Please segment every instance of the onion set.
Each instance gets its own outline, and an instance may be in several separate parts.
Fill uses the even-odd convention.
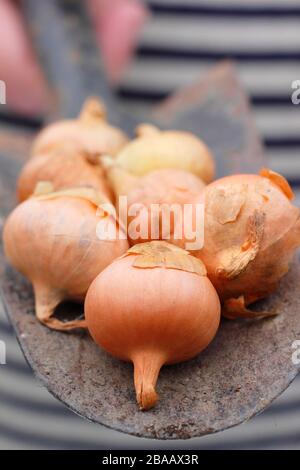
[[[161,131],[157,128],[148,124],[143,124],[136,129],[137,137],[126,145],[117,155],[116,159],[119,165],[129,172],[137,176],[141,176],[158,169],[170,168],[188,171],[199,177],[206,183],[211,182],[214,176],[215,168],[214,160],[210,151],[204,142],[194,135],[188,132],[171,130],[169,131]]]
[[[31,196],[37,184],[41,181],[51,182],[54,190],[64,189],[70,187],[88,186],[93,188],[109,200],[112,199],[112,192],[104,176],[103,168],[95,155],[82,150],[78,150],[74,145],[70,144],[64,144],[60,147],[55,147],[37,157],[33,157],[26,163],[21,172],[17,184],[17,190],[18,200],[21,202]]]
[[[196,201],[205,204],[204,236],[204,246],[197,254],[205,264],[208,275],[224,304],[224,315],[230,318],[244,317],[249,318],[267,314],[267,312],[257,313],[247,309],[248,305],[265,297],[276,289],[279,281],[287,272],[295,251],[300,244],[300,222],[299,209],[291,204],[291,200],[293,196],[292,190],[285,179],[281,175],[264,168],[259,175],[234,175],[219,179],[207,186]]]
[[[99,217],[96,212],[97,206],[103,202],[101,196],[93,188],[75,188],[54,192],[50,184],[38,185],[35,195],[21,204],[11,213],[6,222],[3,235],[5,253],[11,264],[33,283],[35,298],[35,306],[37,318],[45,325],[52,329],[65,330],[86,326],[85,320],[77,320],[66,322],[60,321],[53,316],[54,309],[64,300],[70,300],[82,302],[91,283],[98,274],[116,258],[126,252],[128,244],[126,239],[106,240],[100,240],[96,235],[98,223],[106,224],[114,226],[115,222],[110,215]]]
[[[36,138],[30,158],[19,175],[17,191],[20,203],[9,216],[3,230],[4,251],[10,263],[33,284],[36,318],[50,329],[65,331],[86,327],[97,345],[115,357],[133,364],[136,399],[140,409],[147,410],[155,406],[158,400],[156,385],[161,368],[165,365],[186,361],[196,356],[211,343],[219,327],[221,311],[228,319],[270,317],[274,312],[254,312],[248,306],[273,292],[288,269],[294,254],[300,243],[300,211],[292,203],[293,193],[287,181],[279,174],[267,169],[261,170],[260,174],[244,174],[228,176],[214,181],[215,165],[212,154],[204,142],[191,133],[177,130],[161,130],[149,124],[141,124],[136,131],[136,137],[130,142],[124,132],[108,123],[103,103],[93,98],[87,100],[78,118],[54,123],[45,128]],[[85,317],[63,322],[54,316],[55,308],[65,300],[84,303]],[[120,196],[126,196],[126,211],[122,212],[119,202]],[[179,220],[174,212],[174,206],[181,211]]]
[[[65,143],[70,142],[79,150],[86,151],[91,154],[107,154],[114,155],[120,151],[124,145],[128,142],[128,138],[124,132],[108,123],[106,119],[106,110],[102,102],[96,98],[89,98],[84,104],[81,112],[77,119],[72,119],[59,121],[49,125],[39,133],[35,141],[32,151],[32,155],[37,156]]]
[[[134,379],[137,401],[141,409],[148,410],[156,404],[158,397],[155,388],[160,369],[165,364],[173,364],[191,359],[207,347],[216,334],[220,319],[220,304],[218,296],[212,284],[206,276],[206,269],[202,262],[185,251],[166,242],[154,241],[133,246],[124,256],[117,259],[99,274],[89,288],[85,303],[85,316],[88,328],[95,342],[109,353],[117,358],[134,363]]]
[[[131,174],[118,165],[115,159],[106,156],[101,159],[103,165],[106,169],[108,179],[112,187],[117,201],[119,200],[120,196],[127,196],[127,202],[126,225],[135,229],[139,228],[139,232],[136,230],[128,231],[128,237],[131,244],[134,244],[153,239],[164,239],[169,240],[173,234],[174,226],[174,217],[170,214],[170,210],[175,204],[181,207],[185,204],[191,204],[197,195],[199,195],[205,186],[202,180],[193,174],[184,170],[172,169],[163,169],[152,171],[144,176],[138,177]],[[170,220],[169,224],[163,224],[163,218]],[[120,213],[120,220],[125,223]],[[157,210],[153,209],[155,204]]]

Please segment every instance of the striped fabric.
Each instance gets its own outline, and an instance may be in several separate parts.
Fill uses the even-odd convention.
[[[177,88],[188,84],[200,77],[217,61],[228,58],[235,60],[239,76],[250,96],[253,105],[257,126],[264,140],[271,167],[287,176],[293,183],[300,183],[300,107],[291,103],[292,82],[300,77],[300,2],[296,0],[252,0],[248,2],[236,0],[150,0],[146,2],[150,8],[152,15],[141,36],[137,54],[128,70],[118,91],[119,95],[125,102],[135,103],[136,109],[143,108],[164,97]]]

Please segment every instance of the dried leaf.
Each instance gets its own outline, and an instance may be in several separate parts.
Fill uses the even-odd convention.
[[[247,184],[240,184],[240,191],[237,191],[236,186],[232,187],[212,187],[206,196],[207,212],[215,218],[215,220],[221,224],[225,224],[234,222],[238,217],[244,205],[246,200],[247,188],[248,188]]]
[[[235,278],[242,273],[246,269],[250,262],[254,260],[258,252],[264,232],[265,214],[261,212],[255,211],[253,215],[248,218],[247,237],[244,242],[240,247],[232,247],[220,253],[220,266],[217,270],[217,274],[220,278],[229,279]]]
[[[291,200],[294,198],[294,194],[287,180],[281,175],[271,170],[266,168],[262,168],[260,171],[260,176],[268,178],[271,181],[278,187],[280,188],[282,192],[286,195],[289,200]]]
[[[222,314],[225,318],[233,320],[238,318],[251,319],[268,317],[277,315],[277,312],[273,311],[265,311],[257,312],[250,309],[246,307],[244,296],[239,296],[241,297],[228,299],[224,303],[222,309]]]

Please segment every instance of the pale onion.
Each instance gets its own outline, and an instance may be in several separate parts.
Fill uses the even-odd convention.
[[[171,168],[188,171],[201,178],[205,183],[209,183],[213,179],[215,171],[215,166],[213,157],[210,151],[203,141],[191,133],[177,130],[161,131],[156,127],[145,124],[137,127],[137,138],[127,144],[117,155],[117,161],[120,166],[131,173],[137,176],[142,176],[154,170],[166,168]]]

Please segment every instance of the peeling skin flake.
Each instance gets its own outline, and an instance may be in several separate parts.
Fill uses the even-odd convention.
[[[255,211],[254,215],[248,218],[247,238],[244,243],[239,247],[235,247],[229,248],[223,251],[220,256],[221,265],[217,272],[218,276],[227,279],[233,279],[243,272],[247,267],[250,262],[254,260],[259,250],[264,231],[265,218],[265,214],[257,211]]]
[[[283,193],[287,196],[290,201],[294,198],[294,194],[287,180],[281,175],[269,169],[265,168],[264,168],[260,171],[259,175],[267,178],[274,183],[277,187],[281,189]]]
[[[146,268],[163,267],[171,269],[176,269],[197,274],[201,276],[206,276],[206,269],[202,261],[190,255],[187,251],[166,242],[156,241],[151,241],[153,242],[144,243],[134,246],[128,250],[125,256],[131,255],[133,254],[138,255],[133,262],[133,266],[139,268]]]
[[[236,185],[234,188],[228,187],[212,187],[207,196],[207,212],[211,214],[215,219],[218,222],[223,225],[229,223],[236,221],[246,201],[247,191],[247,184],[241,184],[239,192],[236,189]]]

